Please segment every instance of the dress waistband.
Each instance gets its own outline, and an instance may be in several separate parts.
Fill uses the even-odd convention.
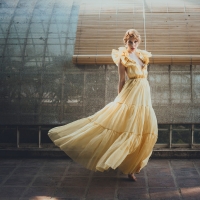
[[[146,78],[146,76],[144,75],[135,75],[135,76],[128,79],[135,79],[142,78]]]

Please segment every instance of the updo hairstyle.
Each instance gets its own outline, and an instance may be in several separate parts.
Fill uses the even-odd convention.
[[[133,39],[137,39],[140,44],[141,40],[141,37],[138,31],[134,29],[131,29],[127,30],[124,36],[123,40],[124,44],[126,44],[128,40]]]

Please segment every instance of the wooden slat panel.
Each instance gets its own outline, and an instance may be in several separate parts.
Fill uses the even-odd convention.
[[[187,1],[183,0],[170,0],[162,2],[159,0],[147,0],[143,1],[139,0],[104,0],[100,1],[82,0],[79,17],[74,55],[76,55],[75,63],[102,63],[109,62],[111,50],[123,45],[123,41],[122,39],[126,30],[132,28],[136,29],[141,33],[142,40],[139,48],[149,50],[155,56],[150,60],[154,63],[191,63],[191,61],[188,56],[191,58],[193,63],[199,63],[199,58],[194,57],[199,55],[200,51],[199,42],[200,44],[200,0],[194,0]],[[106,61],[102,61],[102,55],[107,55],[103,57]]]

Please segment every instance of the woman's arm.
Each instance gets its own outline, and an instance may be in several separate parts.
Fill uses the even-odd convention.
[[[119,77],[118,90],[118,94],[121,92],[122,88],[125,83],[125,67],[122,65],[121,60],[120,60],[118,64],[118,71]]]

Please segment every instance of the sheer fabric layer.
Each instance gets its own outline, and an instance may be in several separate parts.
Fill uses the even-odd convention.
[[[110,168],[116,169],[117,167],[125,174],[138,172],[146,165],[151,154],[154,145],[157,139],[157,120],[151,104],[150,89],[148,81],[146,78],[140,78],[136,79],[129,79],[125,84],[122,90],[112,103],[111,102],[93,115],[76,121],[63,126],[53,128],[49,132],[49,136],[53,142],[74,160],[89,169],[95,171],[101,171],[108,170]]]

